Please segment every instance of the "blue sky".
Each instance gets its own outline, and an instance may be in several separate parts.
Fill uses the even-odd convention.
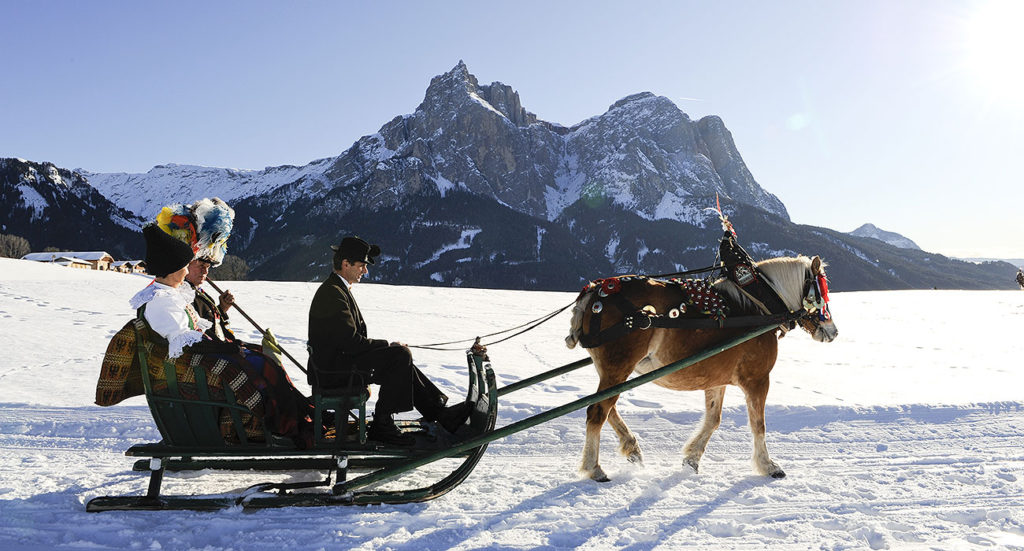
[[[31,2],[0,0],[5,22],[0,44],[5,60],[0,90],[0,154],[99,172],[144,172],[156,164],[173,163],[256,169],[335,156],[394,117],[415,110],[432,76],[451,70],[461,58],[482,83],[501,81],[518,90],[524,106],[543,119],[569,126],[601,113],[623,96],[646,90],[669,98],[694,119],[711,114],[721,116],[758,183],[784,201],[794,221],[848,231],[866,222],[907,235],[926,250],[953,256],[1024,257],[1024,180],[1015,166],[1024,142],[1024,43],[1017,35],[1024,21],[1024,4],[997,1],[725,2],[339,2]]]

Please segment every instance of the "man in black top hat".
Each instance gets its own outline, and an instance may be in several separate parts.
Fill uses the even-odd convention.
[[[438,421],[448,432],[455,432],[468,418],[471,409],[464,403],[445,408],[447,398],[413,363],[410,349],[403,344],[367,337],[367,327],[350,288],[367,272],[381,249],[357,237],[345,237],[338,246],[333,246],[333,271],[317,290],[309,310],[309,345],[311,350],[308,374],[310,384],[324,388],[349,386],[353,375],[359,376],[363,384],[371,383],[381,385],[368,436],[373,439],[399,445],[410,445],[414,438],[401,432],[392,420],[395,413],[417,409],[427,421]]]

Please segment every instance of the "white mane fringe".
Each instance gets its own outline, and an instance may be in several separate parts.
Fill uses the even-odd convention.
[[[571,350],[576,347],[582,334],[582,321],[592,290],[582,294],[577,300],[572,310],[572,315],[569,334],[565,339],[566,346]]]
[[[761,270],[789,309],[794,311],[802,308],[803,292],[806,271],[810,270],[812,259],[802,255],[797,257],[781,257],[764,260],[756,263],[757,268]],[[726,294],[735,301],[742,305],[744,309],[751,309],[756,310],[756,306],[742,293],[737,285],[730,280],[723,278],[714,283],[715,289]]]

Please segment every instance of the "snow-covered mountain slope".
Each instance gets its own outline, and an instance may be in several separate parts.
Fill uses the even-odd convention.
[[[728,389],[722,425],[712,438],[698,474],[682,465],[681,446],[700,421],[704,395],[646,386],[623,394],[617,406],[642,443],[646,465],[637,467],[616,454],[613,431],[604,431],[602,462],[613,480],[605,485],[580,478],[576,470],[583,441],[584,413],[580,411],[492,443],[474,472],[452,492],[431,502],[393,506],[285,509],[264,511],[84,513],[84,502],[98,495],[145,492],[145,475],[130,471],[133,459],[123,456],[129,446],[160,439],[142,397],[106,409],[92,405],[101,357],[109,338],[133,314],[126,300],[149,281],[143,276],[73,270],[0,258],[0,334],[17,336],[0,365],[0,549],[359,549],[363,550],[590,549],[1024,549],[1024,457],[1021,450],[1024,415],[1020,373],[1013,363],[1024,328],[1024,293],[1017,291],[916,291],[832,293],[832,311],[841,334],[832,344],[817,343],[797,330],[782,340],[767,405],[768,449],[789,476],[777,481],[751,473],[750,438],[741,392]],[[372,336],[416,344],[468,337],[518,325],[570,302],[576,294],[394,286],[361,283],[354,288]],[[315,283],[223,282],[247,313],[272,330],[299,361],[305,361],[306,314]],[[564,348],[568,313],[525,335],[489,348],[500,386],[580,358],[581,352]],[[589,367],[500,398],[500,427],[596,391],[597,377]],[[166,474],[163,486],[175,493],[232,492],[264,480],[318,480],[324,473],[206,473]],[[417,364],[450,396],[465,392],[466,376],[462,352],[416,351]],[[958,311],[987,311],[990,324],[963,324],[947,314]],[[411,475],[411,482],[433,481],[445,473],[432,467]],[[240,319],[233,321],[241,337],[257,341],[256,331]],[[289,365],[292,380],[307,393],[304,375]]]
[[[144,174],[114,173],[94,173],[79,169],[78,172],[88,179],[89,183],[111,201],[147,220],[153,219],[162,207],[174,203],[189,203],[205,197],[218,197],[230,203],[245,197],[269,193],[286,184],[320,180],[330,160],[322,159],[300,167],[290,166],[270,167],[260,170],[243,170],[172,164],[156,166]]]
[[[883,230],[872,224],[867,223],[848,233],[853,236],[874,238],[899,248],[921,250],[919,246],[910,239],[900,234]]]
[[[57,167],[51,163],[40,163],[14,158],[0,158],[0,233],[17,235],[27,239],[36,252],[50,246],[64,250],[105,250],[120,259],[138,258],[141,253],[141,239],[136,238],[143,221],[132,213],[119,207],[97,192],[81,174]]]

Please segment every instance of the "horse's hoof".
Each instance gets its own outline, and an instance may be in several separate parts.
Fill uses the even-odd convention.
[[[603,475],[599,477],[593,477],[592,480],[593,480],[600,483],[610,482],[610,478],[605,475]]]
[[[786,477],[785,471],[779,470],[778,471],[770,473],[770,476],[775,479],[781,479]]]
[[[700,461],[688,458],[684,460],[684,464],[692,468],[695,473],[699,473],[699,462]]]
[[[610,479],[603,470],[602,468],[598,467],[589,473],[589,478],[597,482],[609,482]]]
[[[643,465],[643,459],[642,455],[638,452],[634,453],[627,454],[627,460],[631,463],[641,465]]]

